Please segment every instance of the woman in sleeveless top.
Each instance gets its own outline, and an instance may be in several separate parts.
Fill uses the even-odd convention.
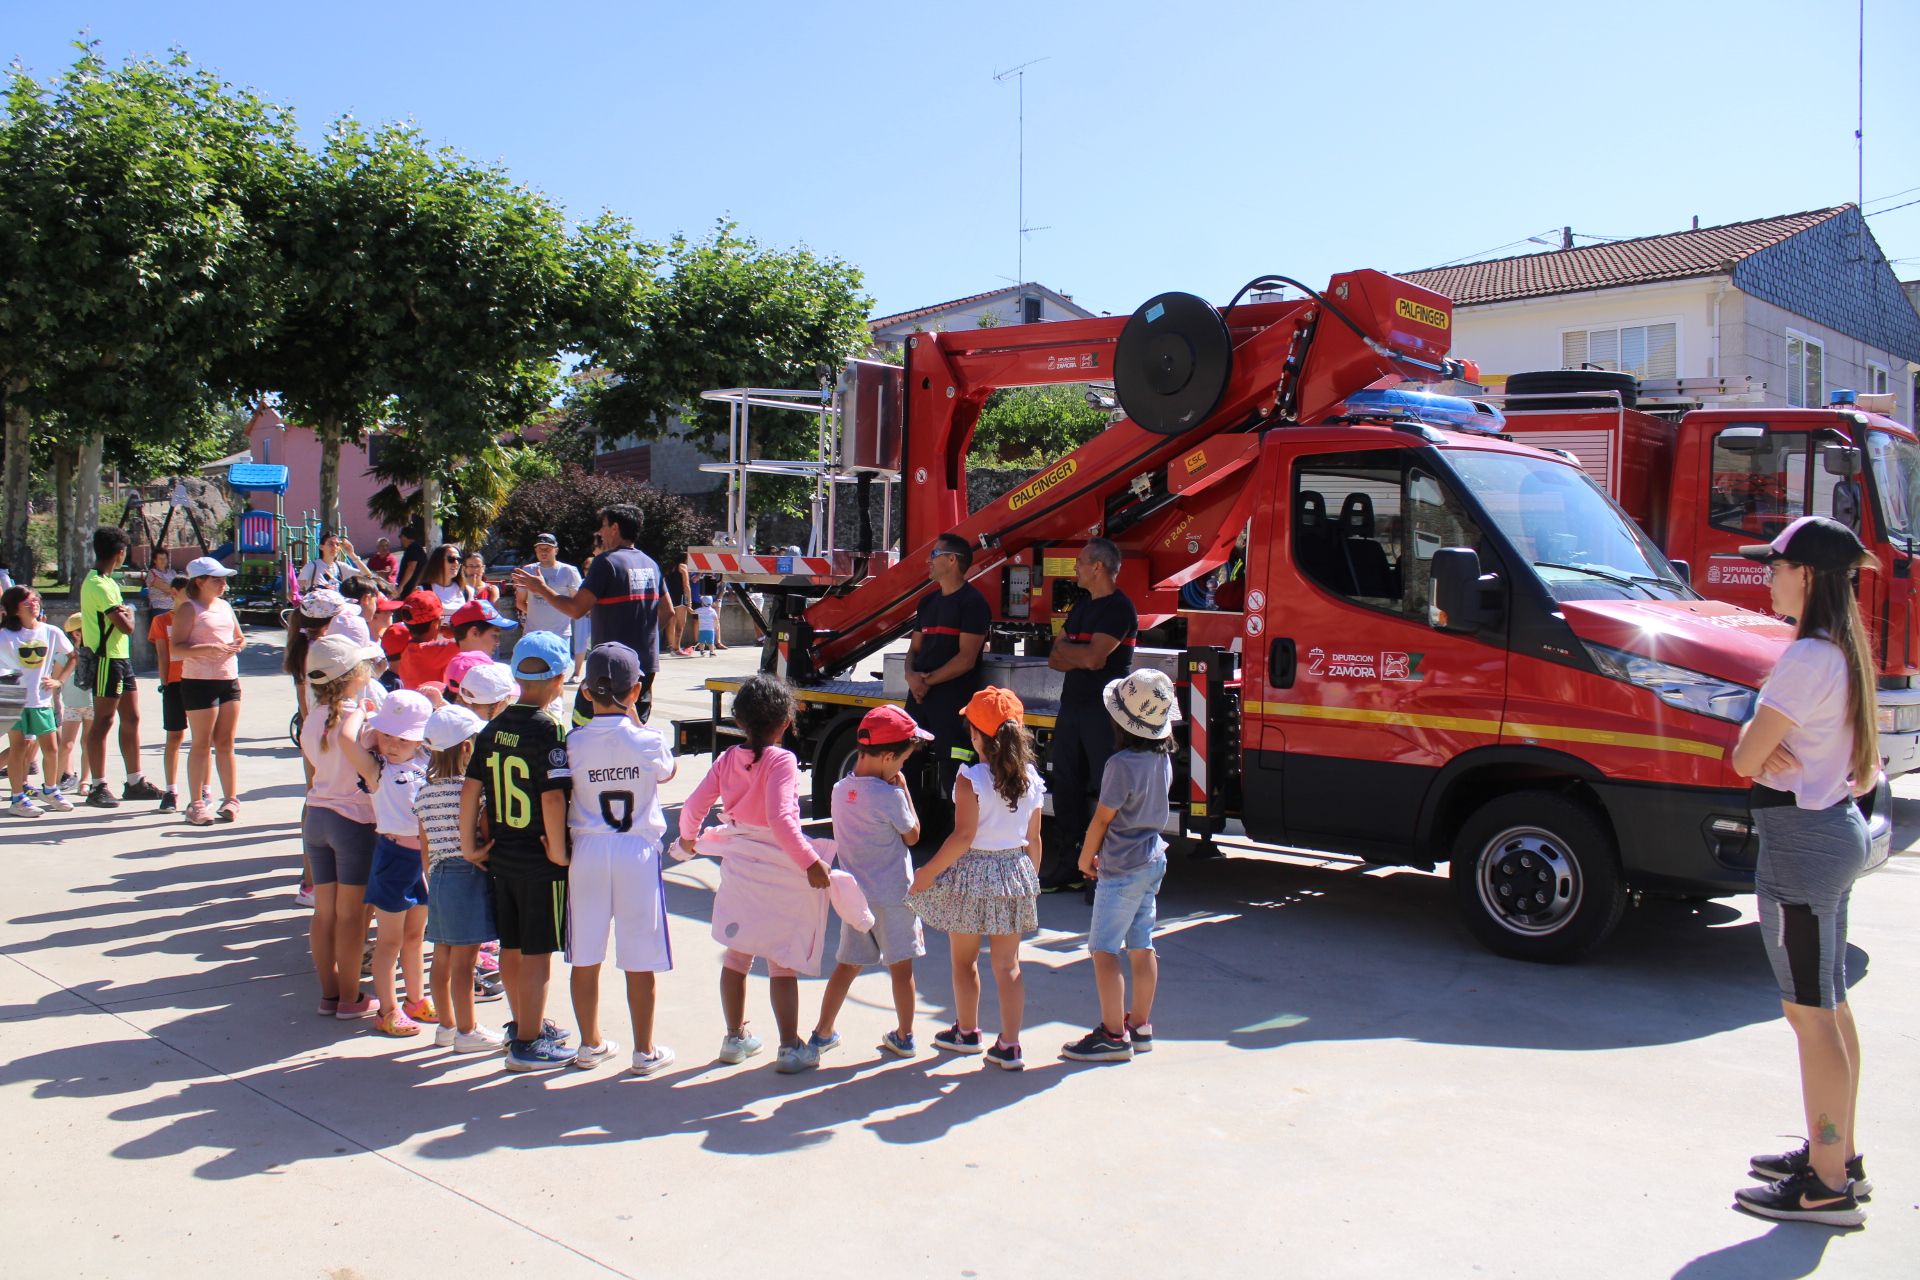
[[[238,620],[224,596],[228,579],[236,572],[207,556],[192,561],[187,568],[188,583],[176,606],[170,638],[173,656],[182,663],[181,698],[191,734],[187,773],[190,800],[184,819],[195,827],[235,821],[238,812],[235,737],[240,709],[238,658],[245,642]],[[217,769],[224,793],[216,814],[209,811],[206,794],[210,763]]]
[[[1853,588],[1853,571],[1871,561],[1853,530],[1829,518],[1809,516],[1792,521],[1772,543],[1742,548],[1742,554],[1768,563],[1774,613],[1796,620],[1797,635],[1759,691],[1757,710],[1741,733],[1730,760],[1737,773],[1755,780],[1750,806],[1759,843],[1756,885],[1762,939],[1779,986],[1783,1009],[1798,1041],[1801,1095],[1809,1141],[1786,1153],[1752,1157],[1749,1172],[1769,1184],[1737,1190],[1737,1205],[1763,1217],[1855,1227],[1864,1221],[1860,1205],[1870,1191],[1854,1133],[1860,1066],[1860,1042],[1846,988],[1847,914],[1851,888],[1870,856],[1867,826],[1854,800],[1875,788],[1880,773],[1875,702],[1876,678]]]

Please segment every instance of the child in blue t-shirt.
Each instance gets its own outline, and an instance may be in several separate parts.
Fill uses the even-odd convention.
[[[886,1034],[879,1048],[902,1058],[917,1053],[913,1032],[915,1006],[914,959],[926,954],[919,916],[905,903],[914,873],[908,846],[919,839],[919,822],[902,769],[920,742],[933,739],[898,706],[879,706],[868,712],[857,729],[858,757],[854,773],[840,780],[833,789],[831,808],[838,866],[852,875],[865,895],[875,922],[864,934],[842,925],[835,967],[827,982],[818,1021],[808,1045],[822,1055],[842,1042],[834,1024],[853,983],[865,966],[884,963],[891,977],[897,1027]]]
[[[1101,1012],[1101,1023],[1083,1037],[1062,1047],[1062,1056],[1083,1061],[1123,1061],[1153,1048],[1151,1017],[1158,979],[1157,957],[1152,940],[1158,892],[1166,871],[1166,846],[1162,833],[1170,815],[1172,729],[1179,717],[1172,680],[1157,670],[1143,669],[1106,684],[1102,698],[1114,722],[1115,751],[1105,766],[1096,809],[1078,860],[1080,873],[1097,880],[1088,936]],[[1133,978],[1133,1003],[1128,1009],[1119,955],[1125,949]]]

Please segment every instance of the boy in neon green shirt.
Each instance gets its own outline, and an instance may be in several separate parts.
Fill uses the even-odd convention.
[[[86,730],[84,760],[91,782],[86,789],[86,802],[90,807],[113,808],[125,800],[159,800],[163,793],[140,772],[138,703],[131,659],[132,608],[123,602],[120,587],[112,575],[126,559],[129,538],[122,529],[101,526],[92,537],[97,562],[81,587],[82,629],[80,663],[81,682],[93,693],[93,716]],[[113,796],[105,780],[106,737],[116,718],[119,722],[119,747],[128,778],[120,800]]]

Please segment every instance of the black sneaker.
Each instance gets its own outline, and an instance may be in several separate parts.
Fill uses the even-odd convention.
[[[88,792],[85,802],[89,807],[108,808],[119,807],[121,801],[113,796],[107,784],[102,781],[94,783]]]
[[[1863,1226],[1865,1217],[1851,1183],[1838,1191],[1828,1188],[1810,1168],[1794,1176],[1759,1187],[1741,1188],[1734,1193],[1737,1207],[1766,1218],[1787,1221],[1803,1221],[1841,1227]]]
[[[1128,1022],[1127,1027],[1128,1037],[1133,1051],[1136,1055],[1151,1052],[1154,1046],[1154,1037],[1151,1024],[1137,1025]]]
[[[1019,1072],[1024,1070],[1025,1065],[1019,1044],[1004,1044],[996,1040],[993,1046],[987,1049],[985,1055],[986,1062],[1007,1071]]]
[[[1796,1148],[1782,1154],[1754,1156],[1750,1161],[1750,1174],[1764,1181],[1775,1182],[1799,1176],[1811,1169],[1809,1144],[1804,1141]],[[1872,1185],[1865,1177],[1863,1157],[1858,1154],[1847,1163],[1846,1171],[1853,1184],[1853,1192],[1856,1199],[1864,1203],[1871,1199]]]
[[[937,1049],[967,1055],[980,1054],[983,1050],[980,1033],[976,1030],[972,1032],[962,1032],[957,1023],[951,1027],[932,1036],[932,1041]]]
[[[177,812],[179,807],[177,794],[175,790],[167,789],[161,798],[157,811],[168,813]]]
[[[121,799],[129,801],[150,801],[162,799],[164,792],[143,776],[139,781],[127,783],[123,788]]]
[[[1100,1025],[1078,1040],[1063,1046],[1061,1056],[1073,1060],[1098,1062],[1131,1060],[1135,1051],[1124,1034],[1117,1036],[1110,1033]]]

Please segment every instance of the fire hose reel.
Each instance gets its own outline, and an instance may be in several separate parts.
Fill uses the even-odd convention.
[[[1228,328],[1219,312],[1205,300],[1184,292],[1167,292],[1152,298],[1135,312],[1121,332],[1114,355],[1114,377],[1117,398],[1129,418],[1152,433],[1178,436],[1202,423],[1218,405],[1231,375],[1232,349]]]

